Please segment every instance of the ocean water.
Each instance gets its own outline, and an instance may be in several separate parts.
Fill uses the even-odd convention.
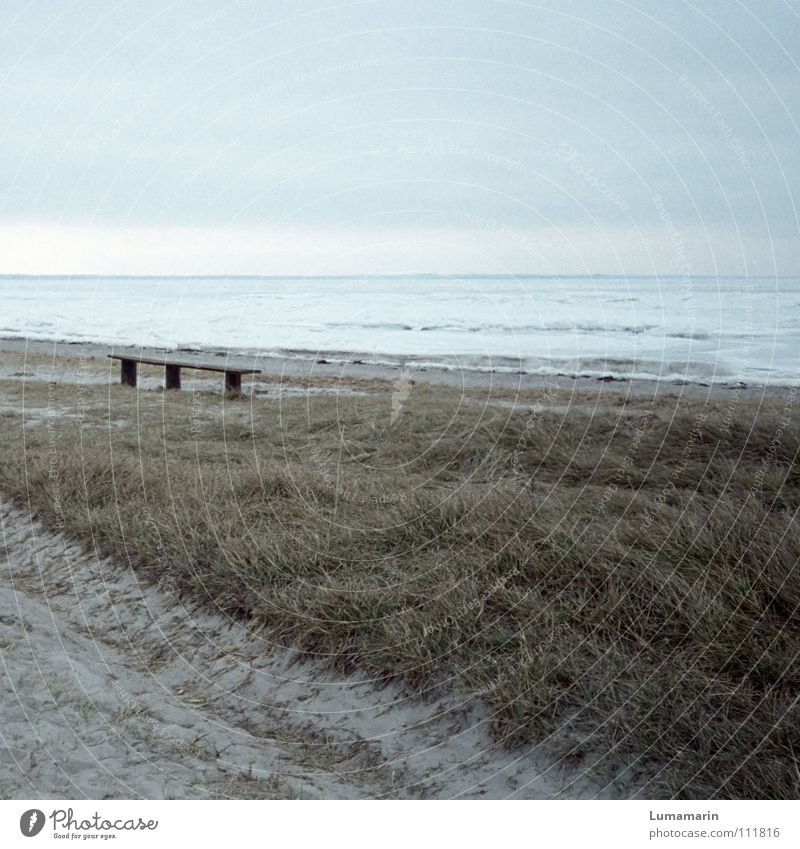
[[[266,355],[425,366],[549,374],[653,378],[709,383],[796,384],[800,378],[800,278],[769,279],[581,278],[392,277],[324,278],[209,278],[0,277],[0,336],[177,348],[254,349]]]

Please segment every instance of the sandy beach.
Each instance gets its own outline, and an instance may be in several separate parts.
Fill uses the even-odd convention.
[[[416,381],[457,389],[494,388],[508,393],[556,387],[563,393],[604,393],[615,398],[622,396],[657,397],[661,396],[728,397],[733,393],[754,398],[782,396],[787,387],[779,384],[746,383],[741,381],[709,383],[687,380],[626,379],[568,375],[448,368],[429,366],[370,364],[351,354],[330,354],[317,358],[283,357],[254,350],[206,347],[174,348],[0,337],[0,351],[8,355],[0,365],[0,376],[11,377],[23,361],[30,376],[46,380],[53,378],[68,382],[86,381],[92,382],[118,379],[119,364],[106,360],[109,353],[159,358],[176,357],[182,361],[225,362],[243,368],[257,368],[273,379],[267,381],[255,377],[252,386],[257,391],[269,390],[276,379],[290,386],[296,381],[301,385],[310,378],[338,382],[345,390],[349,381],[393,381],[403,374]],[[154,366],[143,375],[147,389],[163,385],[162,370]],[[206,385],[209,377],[201,372],[187,371],[187,387]]]

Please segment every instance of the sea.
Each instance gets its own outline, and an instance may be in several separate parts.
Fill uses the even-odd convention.
[[[552,277],[494,277],[419,274],[407,276],[303,277],[234,277],[0,276],[0,337],[195,350],[254,351],[265,357],[353,361],[417,369],[432,368],[629,379],[641,378],[713,384],[797,385],[800,374],[800,278]]]

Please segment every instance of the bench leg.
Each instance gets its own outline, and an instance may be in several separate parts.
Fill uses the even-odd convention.
[[[121,384],[132,387],[136,387],[137,383],[137,364],[135,360],[121,359]]]
[[[166,369],[165,386],[166,390],[174,389],[178,391],[181,387],[180,368],[179,366],[167,364],[165,368]]]
[[[241,393],[241,374],[237,372],[232,372],[226,371],[224,374],[224,383],[226,396],[231,397],[238,397]]]

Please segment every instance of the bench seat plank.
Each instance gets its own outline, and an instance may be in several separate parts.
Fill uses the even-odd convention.
[[[260,369],[243,368],[235,366],[212,364],[196,362],[179,361],[165,358],[159,359],[126,354],[108,354],[108,358],[138,363],[167,367],[185,368],[235,374],[262,374]]]

